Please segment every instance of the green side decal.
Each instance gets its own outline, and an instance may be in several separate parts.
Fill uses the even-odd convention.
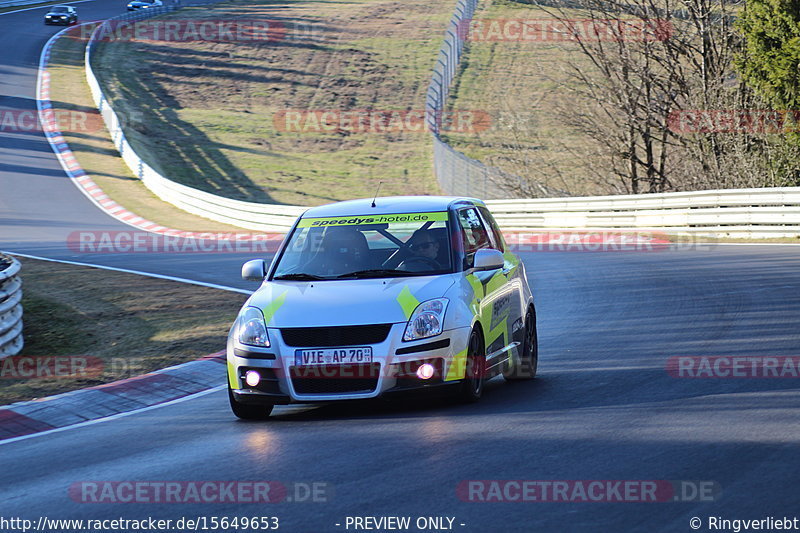
[[[508,272],[508,276],[512,276],[515,272],[519,265],[519,260],[513,253],[509,252],[505,252],[504,257],[505,261],[511,264],[511,267]]]
[[[420,223],[429,222],[444,221],[448,220],[448,212],[428,212],[426,213],[407,213],[376,215],[365,215],[338,217],[312,218],[305,218],[300,220],[298,224],[297,228],[316,227],[339,226],[348,226],[372,224],[416,222]]]
[[[404,286],[396,299],[403,310],[406,319],[407,321],[420,302],[410,291],[408,286]]]
[[[500,289],[507,283],[507,279],[505,275],[498,271],[488,281],[485,289],[487,295],[495,291]]]
[[[471,274],[466,277],[467,282],[469,283],[473,290],[473,299],[479,299],[484,297],[484,289],[483,285],[479,279],[473,274]]]
[[[235,375],[235,367],[229,360],[227,363],[227,368],[228,380],[229,384],[232,389],[239,389],[239,385],[238,380]]]
[[[262,310],[264,317],[265,323],[268,327],[272,318],[277,311],[283,304],[285,300],[288,290],[287,290],[272,300],[269,305]]]
[[[444,381],[450,381],[463,379],[465,377],[467,354],[467,349],[464,350],[454,355],[449,367]]]

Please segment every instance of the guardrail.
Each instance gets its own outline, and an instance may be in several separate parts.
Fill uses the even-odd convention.
[[[19,7],[36,4],[39,4],[43,2],[43,0],[10,0],[6,1],[0,1],[0,9],[4,8],[13,7]]]
[[[540,197],[559,196],[568,196],[565,192],[511,174],[473,159],[454,149],[441,138],[441,119],[443,115],[452,83],[458,71],[465,44],[464,29],[474,15],[479,0],[459,0],[446,32],[444,41],[438,55],[426,96],[426,121],[431,132],[434,151],[434,172],[440,187],[447,194],[492,199],[509,197],[508,188],[517,183],[527,182],[526,190],[536,188]]]
[[[499,200],[486,202],[503,230],[516,231],[578,229],[586,230],[625,229],[650,230],[668,233],[688,233],[715,236],[764,238],[800,236],[800,187],[782,188],[719,190],[653,194],[520,200]]]
[[[102,116],[114,143],[122,158],[133,173],[140,178],[145,186],[161,199],[191,213],[213,220],[252,230],[269,232],[289,230],[295,219],[307,208],[296,206],[284,206],[249,202],[225,198],[172,181],[160,174],[138,156],[125,137],[119,118],[106,97],[92,68],[91,58],[101,32],[108,31],[110,25],[120,21],[139,21],[170,12],[179,7],[170,5],[131,12],[106,20],[95,29],[87,44],[85,55],[86,78],[92,94],[94,102]]]
[[[0,358],[16,355],[22,350],[23,344],[22,330],[23,326],[22,319],[23,311],[21,303],[22,295],[22,281],[19,275],[21,265],[16,259],[4,254],[0,254]]]
[[[505,231],[580,230],[635,230],[737,237],[792,237],[800,235],[800,188],[747,189],[594,197],[545,198],[517,200],[499,200],[494,180],[499,176],[504,180],[513,179],[500,171],[464,156],[442,141],[438,135],[438,120],[462,52],[463,40],[459,40],[458,24],[472,16],[477,0],[459,0],[428,93],[425,116],[434,134],[434,159],[437,176],[443,189],[454,195],[494,199],[486,202]],[[173,6],[124,14],[101,24],[91,36],[86,52],[86,75],[94,99],[118,149],[128,166],[161,199],[187,211],[203,217],[257,231],[286,231],[305,208],[297,206],[279,206],[228,199],[174,182],[159,174],[137,155],[126,139],[119,119],[105,96],[91,67],[91,55],[104,24],[122,20],[140,20],[172,11]],[[543,197],[554,191],[542,187]]]

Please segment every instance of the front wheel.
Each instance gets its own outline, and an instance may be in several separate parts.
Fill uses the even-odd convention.
[[[273,405],[253,405],[243,404],[237,401],[236,400],[231,389],[230,385],[228,385],[228,392],[230,407],[235,416],[244,420],[264,420],[268,419],[274,407]]]
[[[473,403],[479,401],[483,393],[486,371],[486,357],[484,345],[482,338],[477,330],[473,330],[470,336],[467,353],[465,378],[461,385],[458,397],[463,403]]]
[[[538,337],[536,329],[536,318],[532,309],[527,314],[525,320],[525,333],[522,348],[520,352],[520,362],[504,373],[505,379],[509,381],[527,380],[532,379],[536,376],[538,364]]]

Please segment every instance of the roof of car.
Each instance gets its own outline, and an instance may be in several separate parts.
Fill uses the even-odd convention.
[[[62,5],[56,5],[54,6],[50,6],[50,9],[61,8],[73,9],[72,6]]]
[[[446,211],[451,204],[460,200],[466,203],[478,203],[482,205],[482,201],[472,198],[448,196],[397,196],[393,197],[378,197],[375,201],[376,206],[372,207],[373,198],[368,198],[344,201],[308,209],[301,217],[306,218],[358,215],[374,215],[429,212]]]

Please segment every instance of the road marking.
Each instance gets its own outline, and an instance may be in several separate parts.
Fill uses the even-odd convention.
[[[4,251],[3,253],[31,259],[88,267],[133,274],[183,283],[190,284],[244,294],[251,295],[253,291],[215,284],[171,276],[109,266],[65,260],[55,259],[14,252],[8,251]]]
[[[0,16],[13,14],[21,12],[39,9],[42,9],[59,5],[68,5],[89,2],[96,0],[76,0],[78,1],[73,1],[44,5],[37,7],[28,8],[7,12],[0,13]]]

